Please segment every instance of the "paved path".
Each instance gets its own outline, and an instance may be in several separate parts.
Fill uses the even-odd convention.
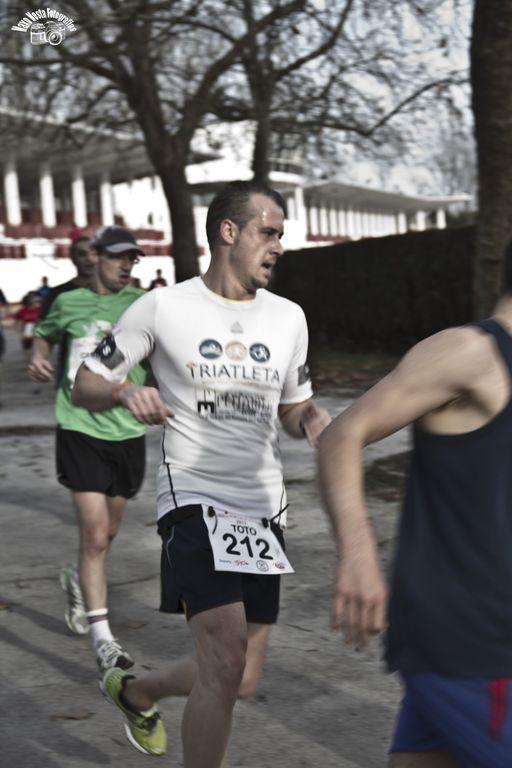
[[[136,767],[149,762],[126,743],[117,712],[98,693],[93,658],[88,639],[70,636],[63,621],[63,597],[58,584],[59,567],[75,557],[76,532],[67,492],[57,484],[54,476],[52,387],[35,394],[25,376],[17,335],[9,331],[0,417],[0,496],[2,527],[0,570],[0,765],[10,768],[89,768],[93,766]],[[382,673],[377,641],[365,654],[344,651],[339,638],[328,629],[329,590],[334,560],[333,547],[314,483],[314,455],[304,444],[282,438],[292,516],[287,538],[289,555],[297,574],[286,577],[280,622],[273,634],[263,680],[255,698],[237,704],[232,740],[227,761],[228,768],[300,768],[378,768],[386,764],[385,754],[399,692],[396,680]],[[109,561],[111,624],[137,661],[136,670],[155,668],[163,660],[185,653],[190,646],[185,621],[157,612],[159,547],[154,524],[153,468],[158,456],[159,429],[149,430],[148,476],[137,499],[131,503]],[[168,755],[161,765],[182,766],[179,725],[183,702],[178,699],[161,702],[170,742]],[[391,535],[396,502],[369,501],[385,554]],[[402,435],[370,452],[369,460],[405,450],[406,437]],[[338,395],[323,399],[334,414],[343,407],[344,400]]]

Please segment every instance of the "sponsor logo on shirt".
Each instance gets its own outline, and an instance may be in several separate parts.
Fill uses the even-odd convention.
[[[257,362],[267,362],[270,358],[270,351],[267,346],[261,343],[253,343],[250,348],[250,354],[251,358]]]
[[[217,341],[213,339],[206,339],[201,342],[199,346],[199,351],[202,356],[208,359],[215,359],[221,356],[223,351],[222,345]]]
[[[306,363],[298,368],[298,386],[302,385],[311,380],[310,369],[308,363]]]
[[[243,343],[239,341],[235,340],[228,343],[225,348],[225,352],[227,357],[232,360],[239,361],[243,360],[247,354],[247,349]]]
[[[263,394],[236,391],[220,392],[210,389],[206,389],[197,393],[197,410],[199,416],[206,419],[243,421],[257,423],[270,423],[273,419],[273,412],[272,405]]]
[[[267,384],[280,383],[279,370],[269,367],[231,363],[227,364],[205,363],[195,363],[191,361],[186,364],[192,379],[201,381],[210,380],[216,380],[220,382],[228,380],[232,380],[256,383]]]
[[[114,370],[119,365],[125,361],[125,356],[117,347],[115,339],[113,335],[109,334],[101,341],[92,354],[92,356],[100,360],[102,364],[110,370]]]

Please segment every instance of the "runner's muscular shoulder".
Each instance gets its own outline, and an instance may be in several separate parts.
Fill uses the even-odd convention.
[[[454,398],[425,416],[420,422],[421,426],[428,430],[452,433],[468,431],[479,428],[499,412],[507,403],[511,395],[510,375],[494,340],[493,336],[473,327],[453,329],[453,334],[446,364],[458,385],[458,393]]]
[[[474,392],[475,384],[485,376],[492,358],[492,346],[487,334],[482,334],[477,328],[459,327],[444,330],[420,342],[408,352],[392,374],[412,398],[416,396],[427,404],[432,403],[430,410],[446,407],[464,397],[468,397]]]
[[[469,328],[454,328],[445,330],[428,338],[411,348],[394,370],[357,401],[341,416],[339,429],[359,435],[364,444],[369,444],[441,408],[445,408],[470,392],[476,380],[484,374],[485,366],[489,360],[489,350],[488,343],[479,332]]]

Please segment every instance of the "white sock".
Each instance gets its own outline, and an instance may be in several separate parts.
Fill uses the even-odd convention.
[[[109,625],[108,618],[108,608],[104,608],[87,612],[87,617],[90,629],[91,640],[95,649],[105,641],[112,641],[114,638]]]

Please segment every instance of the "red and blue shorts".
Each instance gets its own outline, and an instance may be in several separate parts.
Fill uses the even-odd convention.
[[[429,673],[404,676],[405,694],[398,717],[390,753],[413,753],[433,751],[444,751],[456,758],[462,768],[510,768],[512,764],[512,677],[491,680],[483,678],[452,678]]]

